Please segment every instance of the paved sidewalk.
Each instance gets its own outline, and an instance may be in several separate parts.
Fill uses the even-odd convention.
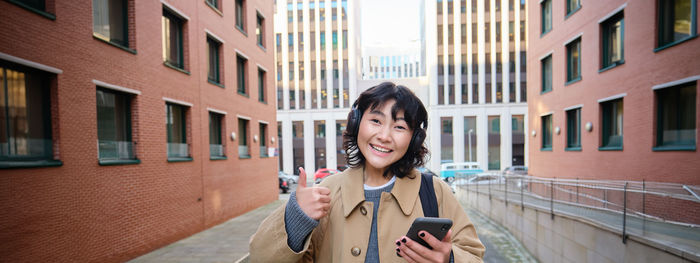
[[[275,209],[286,202],[286,200],[277,200],[275,201],[196,234],[149,253],[130,261],[137,263],[160,262],[243,262],[247,260],[240,260],[247,256],[249,248],[249,239],[255,232],[262,221],[266,217]]]

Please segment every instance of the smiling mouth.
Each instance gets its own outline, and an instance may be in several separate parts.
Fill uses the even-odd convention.
[[[383,153],[389,153],[393,152],[393,150],[385,148],[372,144],[370,144],[370,147],[374,150]]]

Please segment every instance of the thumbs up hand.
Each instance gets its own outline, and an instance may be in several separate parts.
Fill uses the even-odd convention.
[[[330,207],[330,189],[323,187],[306,187],[306,172],[301,166],[299,169],[300,173],[299,178],[299,182],[296,191],[296,199],[299,206],[305,214],[315,220],[319,220],[327,215]]]

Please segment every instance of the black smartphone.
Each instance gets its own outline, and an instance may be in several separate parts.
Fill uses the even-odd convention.
[[[450,229],[453,223],[451,219],[444,218],[426,217],[421,217],[415,219],[408,231],[406,236],[413,240],[430,249],[433,249],[423,239],[418,236],[419,231],[426,231],[441,241]]]

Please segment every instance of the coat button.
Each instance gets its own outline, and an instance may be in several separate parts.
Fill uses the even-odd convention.
[[[351,249],[351,253],[352,255],[357,257],[358,256],[361,254],[361,249],[356,247],[354,247]]]
[[[367,213],[367,211],[365,207],[360,207],[360,212],[364,215],[368,214]]]

